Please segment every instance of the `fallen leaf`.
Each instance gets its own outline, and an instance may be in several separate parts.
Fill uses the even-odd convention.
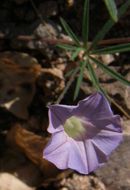
[[[52,164],[43,158],[43,151],[48,141],[48,139],[47,137],[43,137],[34,133],[30,131],[29,131],[19,124],[16,124],[8,131],[7,136],[7,144],[17,149],[25,154],[28,158],[30,160],[39,167],[42,172],[44,177],[43,180],[50,178],[55,178],[60,172],[60,170],[58,169]]]
[[[53,102],[59,95],[63,90],[65,86],[65,82],[64,80],[63,73],[60,69],[56,68],[43,68],[42,70],[42,74],[40,76],[38,80],[38,84],[39,86],[43,91],[44,96],[44,100],[45,104],[47,102]]]
[[[25,53],[11,52],[2,52],[4,53],[0,53],[0,106],[5,108],[9,111],[16,116],[20,118],[25,119],[28,117],[28,111],[27,109],[31,102],[35,93],[35,82],[41,71],[41,68],[36,59],[32,57]]]

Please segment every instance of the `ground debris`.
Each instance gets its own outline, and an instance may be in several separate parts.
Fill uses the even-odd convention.
[[[20,118],[25,119],[28,117],[28,111],[27,109],[31,102],[35,93],[35,82],[41,71],[41,67],[38,63],[36,59],[28,55],[29,54],[14,52],[2,52],[4,53],[0,53],[0,102],[0,106],[5,108],[16,116]]]
[[[89,175],[91,176],[87,175],[89,176],[85,176],[78,174],[74,173],[76,174],[74,174],[70,177],[63,179],[60,183],[58,190],[87,190],[85,189],[90,190],[106,190],[105,185],[96,177]]]
[[[0,190],[35,190],[35,188],[31,187],[30,187],[20,180],[15,176],[7,173],[4,173],[0,174]]]
[[[54,101],[63,90],[65,86],[65,82],[64,80],[63,73],[60,69],[56,68],[43,68],[42,71],[42,73],[40,77],[39,78],[37,83],[40,88],[42,89],[43,95],[43,101],[45,104],[49,103],[53,103]]]

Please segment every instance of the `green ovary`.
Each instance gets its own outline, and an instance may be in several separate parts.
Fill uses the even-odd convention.
[[[78,139],[83,136],[83,135],[86,131],[84,127],[82,121],[81,123],[81,119],[75,116],[71,116],[73,117],[68,118],[65,123],[64,125],[64,129],[65,131],[68,135],[69,136],[75,139]]]

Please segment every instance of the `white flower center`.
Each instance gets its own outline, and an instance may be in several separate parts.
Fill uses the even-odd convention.
[[[68,135],[69,136],[75,139],[78,139],[82,137],[86,132],[85,128],[84,127],[83,123],[81,119],[75,116],[71,116],[73,117],[68,118],[65,123],[64,125],[64,129],[65,131]]]

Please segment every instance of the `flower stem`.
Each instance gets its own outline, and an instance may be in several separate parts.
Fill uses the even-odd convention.
[[[130,115],[119,105],[116,101],[109,96],[107,94],[107,97],[111,103],[115,105],[128,119],[130,119]]]
[[[63,91],[58,98],[55,103],[55,104],[59,104],[68,90],[75,78],[75,77],[79,70],[79,67],[77,67],[72,74],[67,84],[66,85],[66,86]]]

